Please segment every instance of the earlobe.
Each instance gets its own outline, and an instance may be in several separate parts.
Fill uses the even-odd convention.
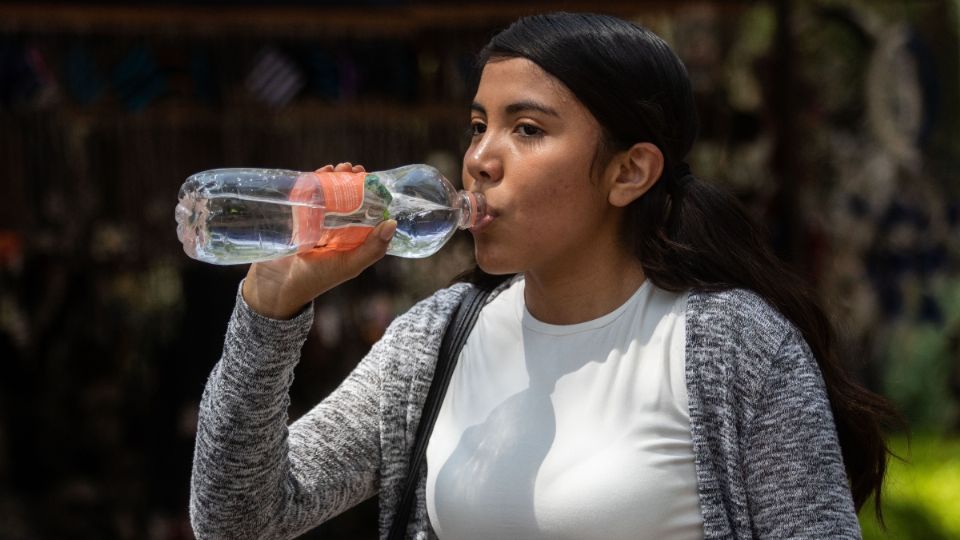
[[[627,150],[617,155],[611,164],[615,169],[608,197],[610,204],[619,207],[625,207],[640,197],[653,187],[660,178],[664,168],[664,157],[659,148],[651,143],[637,143]]]

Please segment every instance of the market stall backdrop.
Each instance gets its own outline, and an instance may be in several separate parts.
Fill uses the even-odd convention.
[[[604,11],[638,21],[666,37],[688,65],[699,101],[703,135],[690,161],[700,176],[730,187],[766,225],[779,253],[815,282],[848,342],[850,366],[868,385],[895,400],[912,427],[912,447],[901,430],[892,439],[905,461],[893,461],[885,508],[892,538],[960,538],[960,224],[960,45],[957,0],[877,1],[872,0],[612,2],[367,2],[226,3],[0,4],[0,539],[69,538],[191,538],[185,510],[198,398],[219,350],[243,267],[212,267],[186,258],[174,235],[173,209],[179,185],[190,173],[226,165],[307,169],[342,161],[362,163],[372,170],[426,161],[458,181],[473,55],[495,30],[522,14],[555,9]],[[396,314],[446,282],[470,264],[470,241],[464,234],[427,260],[385,259],[356,280],[318,300],[315,324],[296,374],[290,414],[293,419],[333,389]],[[374,537],[376,502],[371,500],[305,536]],[[865,534],[878,539],[881,534],[865,512]]]

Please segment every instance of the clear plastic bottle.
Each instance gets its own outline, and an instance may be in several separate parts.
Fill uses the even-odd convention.
[[[191,175],[181,187],[175,212],[178,236],[187,254],[197,260],[222,265],[250,263],[278,258],[314,249],[348,250],[359,246],[376,225],[387,218],[398,221],[397,230],[387,250],[388,254],[411,258],[427,257],[440,249],[457,230],[472,227],[485,213],[485,200],[481,194],[458,190],[434,168],[426,165],[410,165],[391,170],[368,173],[334,172],[303,172],[275,169],[238,168],[210,170]]]

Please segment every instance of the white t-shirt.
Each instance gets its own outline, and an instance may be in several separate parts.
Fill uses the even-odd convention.
[[[427,450],[426,502],[431,525],[442,540],[556,538],[583,539],[699,539],[703,537],[691,441],[684,367],[686,294],[667,293],[646,281],[626,303],[598,319],[571,325],[552,325],[536,320],[524,307],[524,281],[519,279],[484,307],[461,353]]]

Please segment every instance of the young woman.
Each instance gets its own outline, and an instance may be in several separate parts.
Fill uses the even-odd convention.
[[[440,290],[398,318],[335,393],[288,427],[286,409],[293,370],[312,322],[311,300],[380,259],[397,224],[385,221],[355,252],[305,255],[252,265],[239,291],[222,358],[211,375],[202,401],[192,482],[191,517],[198,538],[291,538],[379,493],[381,537],[400,519],[411,538],[859,538],[856,510],[873,494],[878,500],[887,457],[879,422],[890,412],[882,399],[853,384],[841,367],[828,322],[810,290],[788,272],[763,243],[761,234],[732,197],[693,176],[683,162],[697,135],[695,108],[686,69],[665,43],[647,29],[607,16],[560,13],[523,18],[495,37],[480,54],[482,72],[471,111],[472,141],[463,159],[463,185],[486,196],[491,217],[472,230],[481,279]],[[465,291],[496,281],[493,276],[506,276],[483,309],[461,353],[428,446],[416,504],[410,515],[396,515],[410,454],[444,329]],[[343,163],[336,170],[363,170]]]

